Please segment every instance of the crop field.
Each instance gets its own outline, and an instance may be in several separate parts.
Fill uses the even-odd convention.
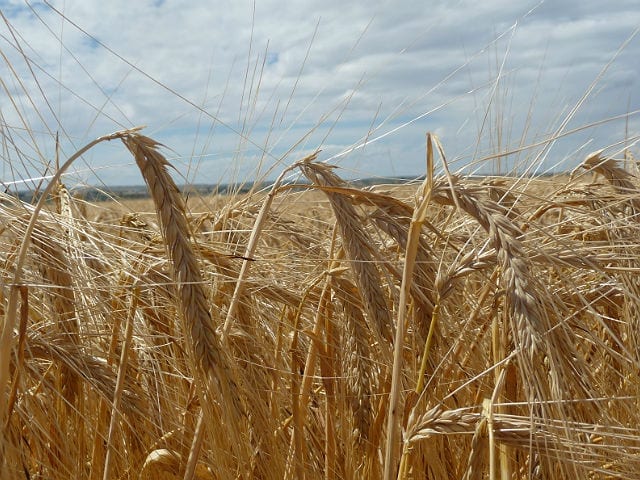
[[[122,142],[139,166],[153,201],[88,203],[71,195],[57,178],[32,205],[5,194],[0,207],[3,292],[2,383],[7,389],[2,442],[3,478],[310,478],[588,478],[635,478],[640,468],[638,311],[640,307],[638,183],[627,169],[634,158],[610,159],[594,152],[570,175],[540,178],[470,178],[432,173],[446,152],[435,136],[427,136],[424,183],[356,189],[311,155],[290,166],[305,177],[305,183],[274,183],[267,191],[185,199],[173,182],[160,146],[134,129],[107,137]]]
[[[637,96],[620,97],[640,79],[636,59],[638,24],[619,38],[605,38],[612,19],[585,10],[543,1],[521,11],[500,2],[471,14],[460,1],[381,10],[372,5],[313,4],[328,16],[327,25],[299,20],[294,7],[276,11],[270,2],[128,2],[66,1],[0,2],[0,480],[237,480],[437,480],[640,479],[640,182]],[[588,29],[591,49],[563,40]],[[638,9],[619,8],[614,19],[623,21]],[[546,113],[557,107],[552,119],[537,118],[536,101]],[[581,81],[578,95],[560,88]]]

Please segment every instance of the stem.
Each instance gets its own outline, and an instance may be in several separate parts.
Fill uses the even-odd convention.
[[[428,335],[425,344],[421,361],[421,364],[415,391],[419,396],[424,386],[424,376],[435,330],[439,316],[440,304],[440,300],[439,296],[433,310]]]
[[[426,217],[426,211],[429,204],[433,187],[433,142],[431,134],[427,134],[427,174],[422,187],[421,198],[418,205],[414,210],[411,223],[409,229],[398,309],[398,316],[396,324],[396,333],[394,343],[394,353],[391,389],[389,403],[389,414],[387,424],[387,438],[385,450],[384,472],[383,476],[384,480],[392,480],[396,469],[399,443],[398,439],[401,422],[401,402],[400,393],[401,389],[402,355],[404,340],[407,306],[407,299],[409,295],[422,226]]]
[[[123,342],[114,395],[112,411],[107,439],[107,448],[103,473],[103,480],[107,480],[111,477],[110,473],[111,461],[114,451],[114,434],[119,413],[128,360],[128,355],[131,344],[133,333],[133,323],[139,299],[139,288],[135,285],[133,288],[131,302],[126,322],[124,341]]]
[[[195,472],[204,437],[204,414],[201,408],[200,410],[198,418],[190,450],[184,476],[184,480],[193,480]]]

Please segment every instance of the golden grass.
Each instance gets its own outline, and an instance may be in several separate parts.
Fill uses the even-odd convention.
[[[433,177],[437,139],[429,136],[427,178],[422,186],[356,188],[341,180],[333,169],[310,156],[294,165],[312,184],[276,185],[267,193],[184,200],[173,181],[158,143],[131,129],[98,140],[122,140],[139,167],[154,203],[88,205],[70,196],[56,178],[36,208],[5,195],[0,202],[3,336],[1,478],[195,478],[199,479],[368,478],[640,478],[638,313],[640,289],[636,276],[639,267],[638,181],[615,160],[596,153],[584,160],[585,173],[546,179],[504,178],[484,182],[450,175]]]

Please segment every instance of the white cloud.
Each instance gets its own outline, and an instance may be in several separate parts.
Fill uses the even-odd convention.
[[[474,2],[374,2],[315,1],[286,5],[270,0],[251,2],[221,1],[133,1],[61,0],[51,3],[65,18],[43,2],[1,1],[0,5],[12,28],[0,26],[0,48],[9,62],[1,65],[2,76],[15,104],[4,94],[0,105],[5,132],[32,160],[6,153],[4,175],[40,176],[53,151],[52,132],[63,130],[65,156],[97,136],[125,127],[146,123],[148,134],[171,147],[179,158],[175,161],[184,173],[198,171],[197,182],[217,182],[234,170],[251,177],[253,163],[263,157],[270,164],[299,143],[284,163],[289,163],[305,151],[323,147],[323,159],[341,152],[362,139],[380,139],[337,160],[356,176],[420,175],[424,167],[424,134],[428,131],[441,131],[443,143],[456,167],[463,167],[475,149],[489,103],[494,107],[489,113],[478,155],[493,153],[500,116],[509,135],[502,143],[519,144],[526,130],[527,140],[552,131],[577,102],[627,37],[640,25],[640,14],[631,1],[610,3],[606,9],[594,1],[536,3],[498,1]],[[638,93],[640,36],[635,37],[599,81],[596,90],[566,128],[572,128],[640,108]],[[97,175],[104,183],[141,183],[141,178],[123,148],[101,147],[86,156],[87,164],[99,169]],[[623,120],[596,128],[559,143],[549,157],[560,158],[591,139],[594,149],[623,138]],[[38,133],[33,140],[17,133],[23,118],[28,120],[28,128]],[[632,134],[639,135],[637,115],[629,123]],[[84,171],[77,178],[95,183],[98,179]]]

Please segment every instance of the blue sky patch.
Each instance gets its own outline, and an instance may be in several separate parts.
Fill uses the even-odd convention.
[[[268,52],[267,55],[266,60],[266,64],[270,66],[276,64],[279,60],[279,53],[275,52]]]

